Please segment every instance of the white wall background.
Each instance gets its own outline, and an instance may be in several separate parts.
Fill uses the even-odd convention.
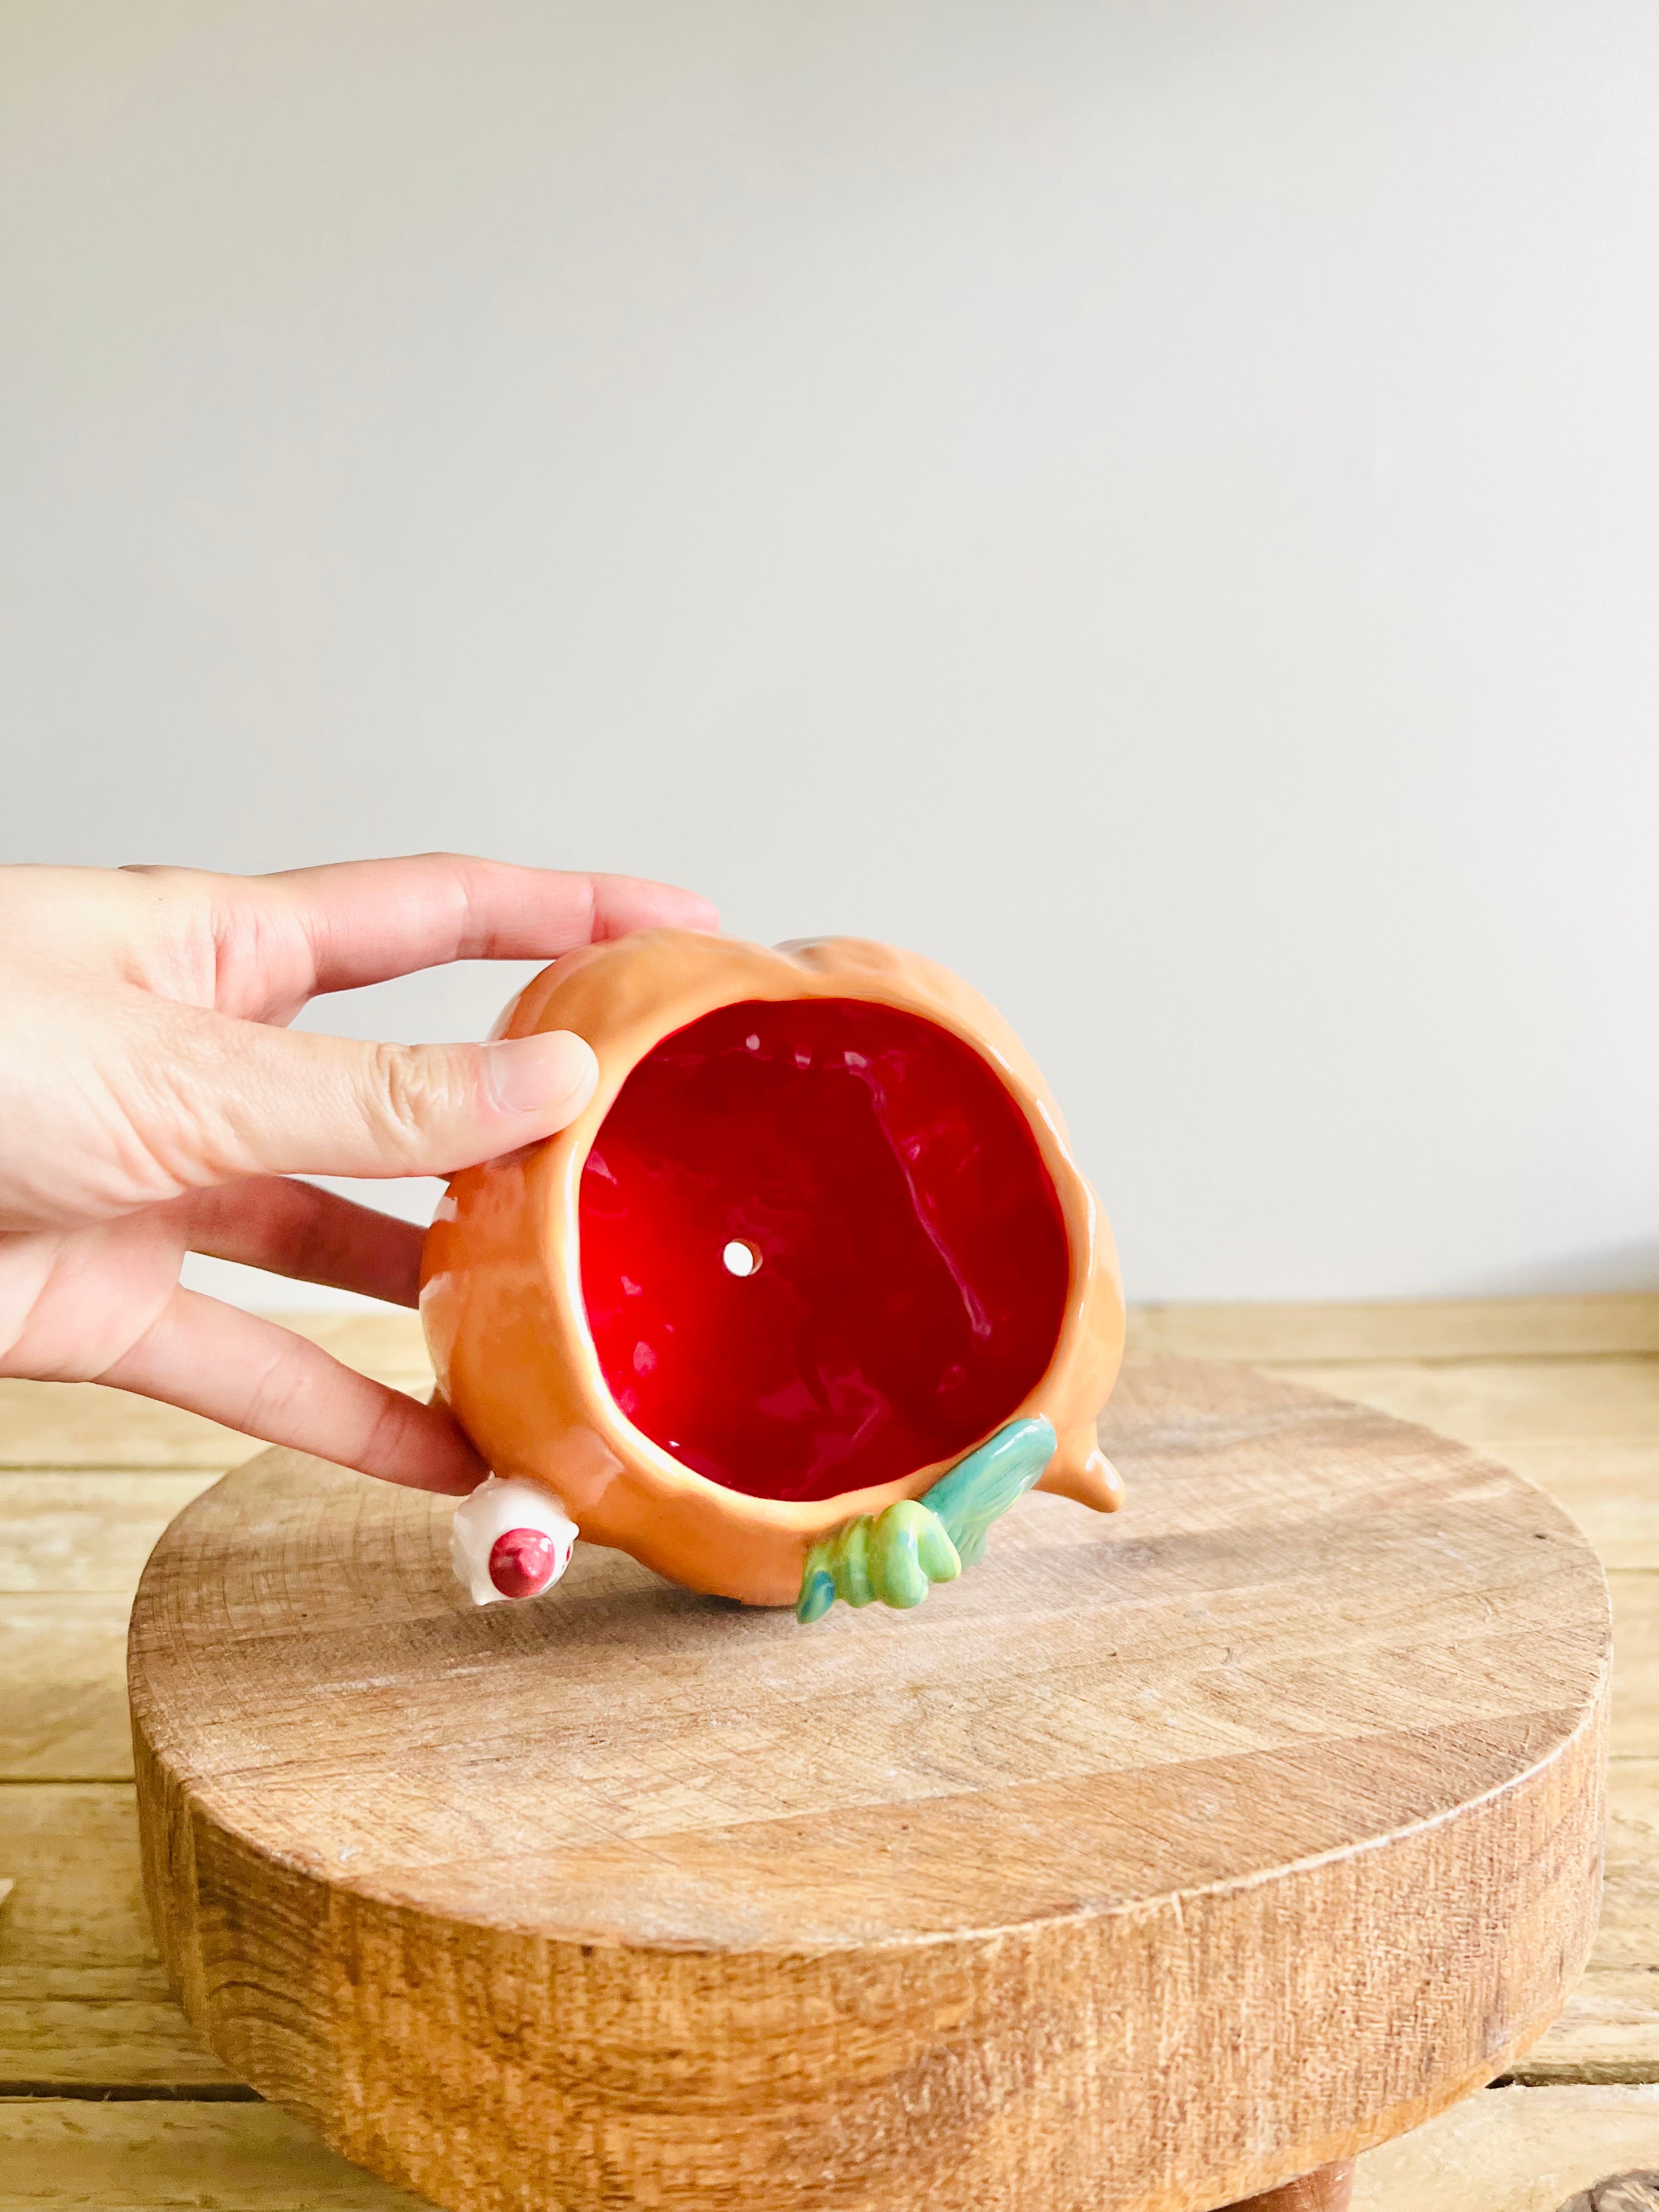
[[[909,942],[960,967],[1016,1018],[1066,1101],[1139,1297],[1310,1297],[1610,1287],[1659,1280],[1659,15],[1644,0],[10,0],[0,9],[0,857],[173,860],[244,870],[438,845],[694,880],[757,937],[837,928]],[[337,1003],[328,1018],[367,1034],[477,1034],[507,985],[471,969]]]

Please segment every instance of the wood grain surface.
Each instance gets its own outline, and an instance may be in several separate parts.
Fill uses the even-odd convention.
[[[1535,1395],[1540,1434],[1490,1435],[1480,1389],[1437,1407],[1436,1422],[1540,1482],[1580,1521],[1621,1591],[1613,1704],[1626,1750],[1613,1758],[1605,1911],[1590,1964],[1560,2018],[1513,2069],[1522,2087],[1488,2091],[1359,2159],[1354,2212],[1550,2212],[1605,2176],[1652,2164],[1659,2128],[1659,1681],[1653,1668],[1659,1595],[1659,1295],[1394,1304],[1141,1309],[1131,1320],[1140,1348],[1295,1364],[1312,1381],[1341,1368],[1343,1387],[1363,1399],[1371,1369],[1547,1369],[1550,1388]],[[94,1617],[89,1659],[76,1654],[75,1607],[63,1607],[61,1635],[85,1687],[79,1748],[53,1742],[49,1715],[58,1692],[46,1656],[24,1636],[0,1645],[0,1740],[33,1740],[61,1781],[0,1780],[0,1877],[17,1883],[0,1917],[0,2148],[5,2203],[82,2211],[405,2212],[419,2202],[325,2151],[305,2127],[267,2106],[217,2100],[245,2094],[168,1996],[142,1904],[132,1790],[131,1774],[122,1640]],[[14,1383],[0,1397],[0,1465],[13,1467],[42,1507],[79,1480],[131,1481],[116,1542],[100,1538],[95,1510],[72,1511],[82,1536],[50,1556],[34,1505],[0,1518],[0,1590],[64,1597],[94,1582],[125,1611],[145,1551],[187,1494],[258,1447],[188,1415],[173,1416],[179,1455],[159,1442],[144,1403],[110,1390]],[[390,1311],[282,1316],[364,1370],[415,1391],[429,1386],[416,1317]],[[1641,1358],[1648,1387],[1624,1394],[1620,1434],[1608,1438],[1600,1400],[1603,1359]]]
[[[1601,1570],[1571,1522],[1515,1476],[1420,1430],[1236,1369],[1141,1361],[1114,1400],[1108,1445],[1131,1481],[1131,1506],[1111,1524],[1041,1497],[1009,1517],[983,1565],[914,1615],[837,1614],[815,1629],[681,1593],[619,1557],[588,1551],[548,1601],[474,1613],[450,1582],[443,1505],[272,1453],[188,1506],[152,1559],[133,1618],[132,1688],[152,1881],[173,1978],[226,2064],[313,2122],[347,2155],[454,2206],[994,2207],[1207,2209],[1397,2133],[1514,2063],[1571,1986],[1593,1930],[1607,1660]]]
[[[6,2212],[426,2212],[425,2203],[328,2152],[307,2127],[270,2106],[179,2102],[38,2100],[0,2105]],[[1650,2160],[1659,2141],[1659,2087],[1570,2087],[1488,2091],[1360,2160],[1352,2212],[1554,2212],[1600,2180]]]
[[[1659,2152],[1659,2085],[1615,2087],[1581,2086],[1496,2089],[1465,2103],[1360,2161],[1352,2212],[1583,2212],[1581,2196],[1610,2177],[1651,2165]],[[1628,2203],[1617,2212],[1637,2212]]]

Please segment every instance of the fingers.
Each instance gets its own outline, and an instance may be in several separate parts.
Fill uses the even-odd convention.
[[[351,1291],[410,1308],[416,1305],[423,1231],[416,1225],[309,1184],[276,1176],[263,1176],[205,1190],[180,1201],[190,1250],[290,1278]]]
[[[448,1494],[470,1492],[488,1472],[444,1407],[424,1405],[343,1366],[311,1342],[270,1322],[180,1289],[144,1335],[97,1380],[198,1413],[265,1443],[286,1445],[406,1486]]]
[[[352,988],[448,962],[474,959],[550,959],[576,946],[659,925],[716,930],[720,917],[709,902],[690,892],[627,876],[572,874],[443,854],[315,867],[256,879],[241,887],[252,902],[275,903],[299,920],[311,947],[313,964],[307,994]]]
[[[179,1010],[168,1023],[165,1049],[132,1069],[144,1092],[128,1092],[125,1109],[142,1129],[153,1129],[152,1145],[174,1188],[181,1190],[258,1175],[324,1174],[367,1177],[440,1175],[518,1149],[567,1126],[589,1102],[599,1078],[595,1055],[584,1040],[567,1031],[483,1045],[364,1043]]]

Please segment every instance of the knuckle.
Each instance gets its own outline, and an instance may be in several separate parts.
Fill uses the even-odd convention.
[[[291,1346],[276,1347],[263,1369],[251,1378],[242,1420],[248,1432],[254,1434],[289,1432],[295,1415],[308,1411],[313,1399],[314,1381],[307,1344],[296,1338]]]
[[[418,1424],[420,1410],[416,1401],[403,1394],[381,1387],[379,1398],[369,1409],[365,1426],[353,1457],[362,1470],[378,1474],[396,1468],[407,1454],[411,1443],[411,1432]]]
[[[372,1098],[381,1133],[397,1149],[414,1151],[439,1130],[466,1113],[471,1102],[453,1056],[431,1048],[381,1043],[372,1048],[370,1061]]]

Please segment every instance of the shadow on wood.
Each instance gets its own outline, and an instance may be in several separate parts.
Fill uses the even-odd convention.
[[[1278,2188],[1221,2209],[1221,2212],[1350,2212],[1355,2168],[1352,2161],[1343,2161],[1302,2176]]]

